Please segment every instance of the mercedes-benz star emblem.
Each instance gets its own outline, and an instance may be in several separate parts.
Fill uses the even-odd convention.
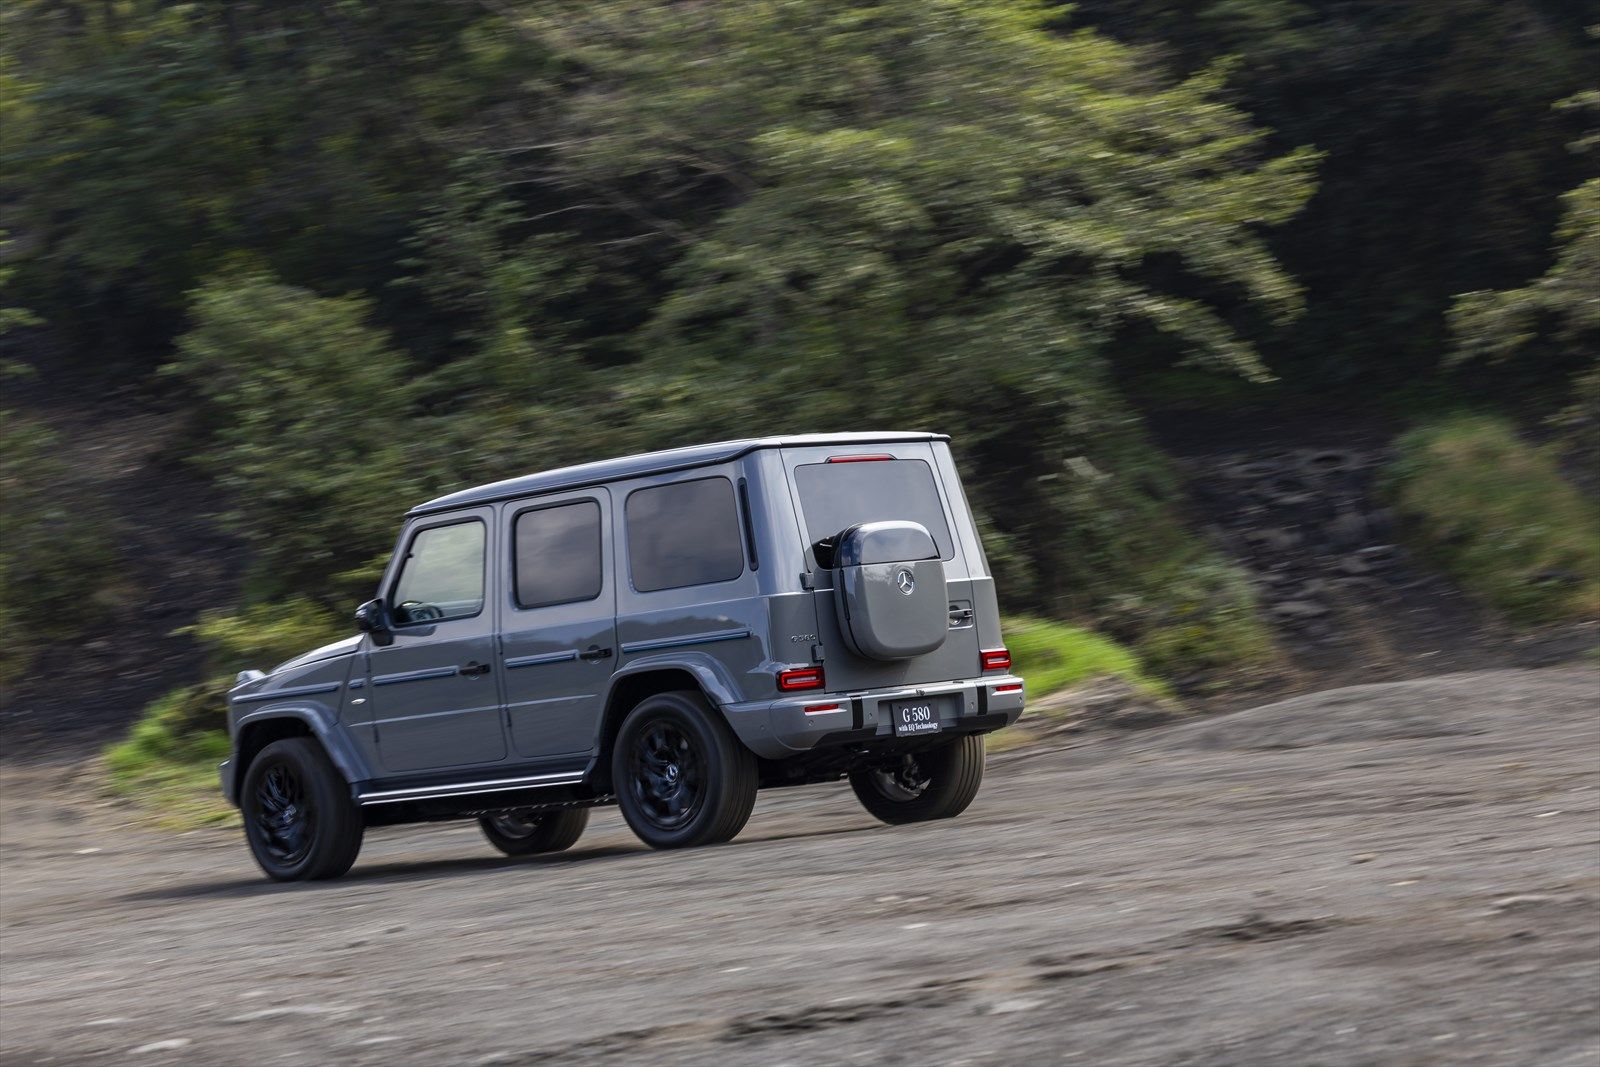
[[[896,586],[901,593],[905,595],[911,595],[915,586],[915,580],[912,572],[907,569],[900,569],[895,576],[895,582]]]

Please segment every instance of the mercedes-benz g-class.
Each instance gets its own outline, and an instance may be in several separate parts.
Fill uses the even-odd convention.
[[[565,850],[580,837],[592,806],[615,802],[638,837],[657,849],[726,842],[744,827],[759,788],[847,779],[868,812],[891,824],[953,816],[968,807],[982,782],[985,734],[1017,721],[1025,694],[1002,641],[995,589],[946,438],[932,433],[880,432],[779,437],[712,444],[603,461],[519,477],[443,496],[409,511],[376,598],[357,609],[358,634],[262,672],[245,670],[228,696],[233,755],[222,767],[222,790],[241,809],[248,843],[261,868],[275,880],[338,877],[354,862],[366,826],[475,817],[492,845],[511,855]]]

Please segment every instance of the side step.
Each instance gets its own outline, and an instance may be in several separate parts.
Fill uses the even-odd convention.
[[[421,801],[499,792],[505,792],[577,784],[586,776],[582,770],[525,776],[425,785],[402,788],[357,792],[355,798],[358,804],[364,806]]]

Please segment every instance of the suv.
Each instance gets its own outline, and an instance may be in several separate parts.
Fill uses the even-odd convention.
[[[944,435],[889,432],[775,437],[682,448],[531,474],[443,496],[409,511],[377,597],[356,611],[360,634],[294,658],[269,672],[244,671],[228,696],[232,757],[221,766],[222,790],[241,809],[249,846],[266,875],[281,880],[337,877],[353,864],[366,826],[475,817],[492,845],[513,856],[567,849],[584,831],[590,806],[617,802],[634,833],[656,849],[729,841],[746,824],[759,788],[847,779],[867,811],[889,824],[950,817],[967,808],[982,782],[984,734],[1017,721],[1025,693],[1001,639],[995,587]]]

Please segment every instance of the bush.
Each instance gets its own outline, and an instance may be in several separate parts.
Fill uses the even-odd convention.
[[[1274,662],[1278,654],[1269,630],[1260,616],[1255,594],[1244,572],[1236,565],[1204,556],[1149,572],[1142,581],[1140,591],[1115,598],[1107,616],[1112,631],[1132,642],[1149,671],[1164,678],[1174,679],[1206,672],[1259,668]]]
[[[254,550],[253,599],[269,599],[308,589],[326,589],[330,580],[391,544],[398,503],[422,499],[415,442],[429,439],[413,406],[413,367],[390,347],[384,334],[366,325],[370,304],[357,298],[326,298],[258,274],[218,276],[191,295],[193,328],[181,338],[167,373],[184,379],[199,395],[209,435],[195,460],[234,501],[225,523]]]
[[[1523,442],[1507,422],[1490,417],[1460,416],[1414,431],[1400,440],[1399,457],[1389,473],[1388,486],[1408,540],[1470,590],[1518,622],[1529,623],[1600,617],[1600,509],[1561,477],[1554,457]]]
[[[1165,693],[1165,685],[1147,676],[1138,656],[1131,650],[1109,638],[1084,628],[1061,623],[1030,618],[1007,620],[1004,627],[1006,645],[1012,654],[1015,672],[1026,679],[1029,698],[1038,698],[1097,677],[1118,677],[1150,692]]]
[[[106,758],[112,790],[153,813],[159,823],[175,828],[225,821],[231,816],[231,810],[218,791],[217,765],[229,755],[229,742],[225,729],[196,729],[197,722],[222,709],[215,686],[203,684],[177,689],[148,708],[126,740],[107,749]]]
[[[226,730],[226,695],[237,669],[244,667],[267,668],[351,632],[351,626],[339,616],[301,597],[254,606],[236,613],[208,612],[186,632],[194,634],[206,651],[208,668],[216,673],[208,681],[175,689],[146,708],[126,739],[107,748],[106,757],[113,789],[154,813],[160,822],[175,827],[226,820],[232,812],[217,791],[216,764],[228,756],[230,746]]]
[[[79,636],[109,615],[116,600],[117,563],[102,516],[85,513],[81,498],[69,505],[59,487],[68,470],[53,453],[58,443],[54,434],[9,412],[0,412],[0,595],[13,618],[28,619],[27,627],[9,627],[4,641],[0,643],[0,686],[7,685],[21,675],[42,645]]]

